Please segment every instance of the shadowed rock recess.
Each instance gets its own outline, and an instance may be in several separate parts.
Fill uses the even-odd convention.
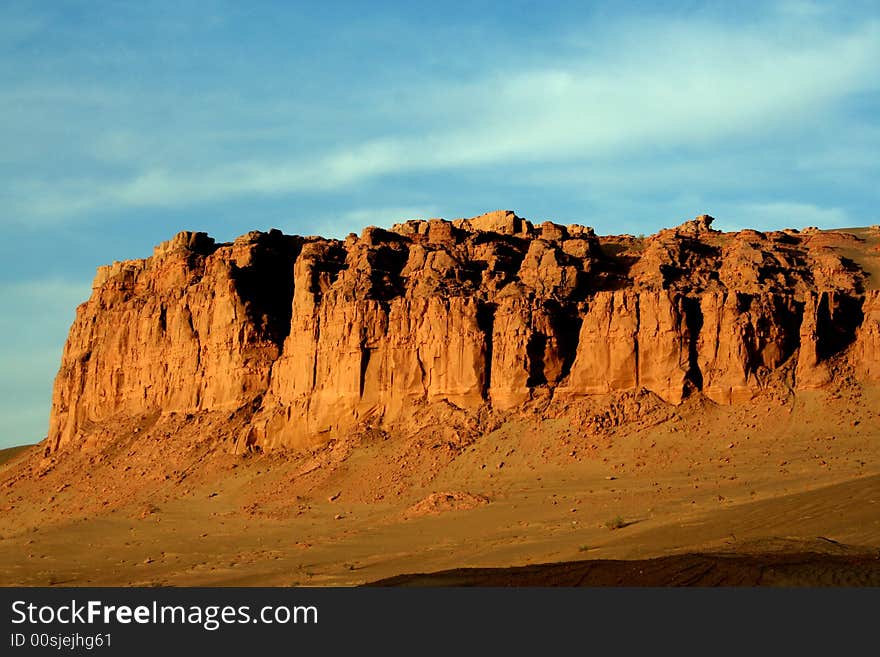
[[[229,422],[230,435],[213,432],[235,451],[311,447],[353,431],[412,427],[438,406],[468,416],[474,423],[533,404],[644,390],[675,406],[689,396],[701,394],[719,404],[734,404],[770,389],[788,391],[822,387],[838,376],[858,381],[880,381],[880,296],[862,267],[843,255],[865,240],[850,233],[809,230],[717,232],[707,215],[649,237],[598,236],[587,226],[531,223],[506,210],[469,219],[410,221],[385,229],[370,227],[343,240],[254,232],[222,245],[204,234],[184,232],[156,248],[152,257],[99,268],[90,299],[78,308],[55,383],[47,452],[109,442],[133,417],[155,421],[181,414]]]

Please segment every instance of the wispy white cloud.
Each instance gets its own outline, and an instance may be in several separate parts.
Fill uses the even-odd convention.
[[[877,89],[876,62],[880,60],[880,25],[875,20],[848,32],[823,32],[820,25],[808,23],[810,39],[799,39],[797,34],[778,36],[779,25],[767,24],[746,28],[701,23],[655,22],[613,28],[587,50],[558,57],[554,63],[527,70],[496,70],[468,83],[446,83],[415,89],[400,98],[399,117],[418,105],[423,117],[421,130],[345,142],[335,149],[299,153],[294,157],[242,157],[202,166],[157,160],[124,176],[22,182],[9,200],[15,216],[48,221],[104,209],[183,206],[247,196],[270,196],[304,192],[329,192],[388,175],[524,163],[599,161],[653,149],[673,147],[708,148],[728,140],[790,134],[814,123],[852,93]],[[103,148],[114,157],[122,159],[133,144],[121,137],[104,142]]]

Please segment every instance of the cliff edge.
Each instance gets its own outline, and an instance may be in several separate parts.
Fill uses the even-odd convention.
[[[241,450],[313,446],[358,429],[393,430],[441,407],[479,419],[487,414],[515,412],[537,399],[574,400],[583,397],[647,390],[672,406],[699,394],[719,404],[734,404],[770,389],[788,391],[824,387],[840,376],[858,382],[880,382],[880,294],[870,275],[880,259],[880,229],[718,232],[707,215],[648,237],[598,236],[587,226],[529,222],[508,210],[467,219],[410,221],[385,229],[370,227],[343,240],[254,232],[220,245],[205,234],[186,232],[157,247],[151,257],[98,268],[91,298],[77,309],[56,379],[46,451],[100,443],[162,417],[215,418],[212,436]]]

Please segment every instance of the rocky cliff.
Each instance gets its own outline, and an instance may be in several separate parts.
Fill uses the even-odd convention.
[[[791,391],[825,386],[843,374],[862,382],[880,381],[880,296],[856,253],[875,263],[876,233],[802,231],[721,233],[711,228],[712,217],[704,216],[649,237],[598,236],[587,226],[531,223],[506,210],[469,219],[409,221],[386,230],[372,227],[342,240],[254,232],[222,245],[202,233],[183,233],[156,248],[152,257],[99,268],[90,299],[78,308],[56,380],[47,450],[83,443],[131,418],[173,414],[245,416],[244,428],[227,439],[239,449],[310,446],[362,427],[390,428],[439,404],[475,414],[515,412],[537,396],[563,400],[646,389],[671,405],[700,394],[720,404],[735,404],[773,385]]]

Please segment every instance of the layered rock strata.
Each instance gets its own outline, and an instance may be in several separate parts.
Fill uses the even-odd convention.
[[[468,411],[513,411],[539,394],[571,399],[645,388],[672,405],[698,393],[724,405],[751,398],[781,373],[791,389],[820,388],[832,380],[832,364],[850,362],[862,381],[880,381],[880,296],[866,285],[866,274],[821,232],[719,233],[707,215],[647,238],[624,236],[600,237],[583,225],[534,224],[505,210],[469,219],[410,221],[385,229],[370,227],[343,240],[252,232],[228,244],[217,244],[204,233],[183,233],[156,248],[152,257],[99,268],[91,298],[77,309],[55,384],[49,439],[50,450],[86,439],[92,430],[117,418],[162,413],[250,412],[246,433],[234,437],[240,449],[314,445],[360,426],[388,427],[428,404],[446,404]]]

